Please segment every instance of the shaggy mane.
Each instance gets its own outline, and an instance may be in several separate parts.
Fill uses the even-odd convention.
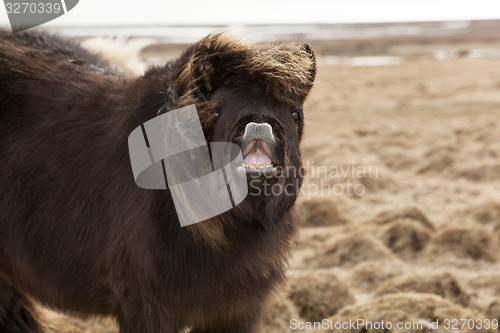
[[[179,102],[183,105],[194,102],[198,103],[206,101],[217,87],[233,85],[241,87],[256,86],[263,87],[267,93],[288,104],[295,104],[297,97],[303,101],[312,88],[316,72],[315,56],[307,44],[248,43],[229,37],[223,34],[217,34],[208,36],[189,48],[180,59],[184,64],[175,80],[180,97]]]

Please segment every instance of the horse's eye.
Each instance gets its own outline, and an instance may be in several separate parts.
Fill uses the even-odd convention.
[[[218,119],[220,117],[220,113],[216,112],[214,114],[215,119]]]
[[[301,116],[299,112],[294,112],[291,114],[293,119],[297,121],[301,119]]]

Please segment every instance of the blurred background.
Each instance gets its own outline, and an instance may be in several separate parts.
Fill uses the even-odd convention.
[[[186,46],[212,32],[224,31],[250,41],[309,42],[316,54],[318,62],[317,81],[306,106],[306,129],[302,149],[308,175],[297,205],[297,213],[301,228],[288,273],[289,285],[275,300],[261,332],[320,332],[324,330],[293,329],[290,322],[320,321],[326,318],[339,322],[364,318],[374,322],[409,323],[410,328],[377,330],[364,326],[350,332],[499,332],[493,323],[500,318],[500,4],[497,0],[454,1],[440,0],[262,1],[112,1],[82,0],[72,11],[44,26],[83,41],[85,46],[102,53],[133,73],[140,74],[149,66],[163,63],[179,55]],[[111,320],[80,321],[40,308],[50,332],[117,332]],[[445,319],[469,319],[477,322],[452,329],[444,329]],[[0,10],[0,25],[9,25],[5,12]],[[432,328],[428,321],[439,322],[438,330]]]

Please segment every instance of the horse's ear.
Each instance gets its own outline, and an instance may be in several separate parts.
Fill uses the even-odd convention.
[[[199,42],[194,49],[190,60],[191,74],[195,87],[194,93],[199,95],[198,98],[205,100],[209,100],[215,91],[224,80],[226,76],[226,72],[231,70],[232,62],[227,60],[233,56],[231,50],[236,44],[221,34],[209,35]]]
[[[312,86],[315,80],[316,74],[316,58],[314,53],[312,49],[309,44],[306,43],[301,46],[301,50],[307,52],[305,53],[309,54],[311,61],[311,65],[309,71],[310,82],[311,86]]]
[[[214,65],[212,64],[212,60],[209,54],[206,53],[202,54],[196,54],[192,66],[193,87],[194,89],[193,94],[200,100],[205,100],[209,99],[213,92],[214,88],[212,82],[212,78],[214,74]]]

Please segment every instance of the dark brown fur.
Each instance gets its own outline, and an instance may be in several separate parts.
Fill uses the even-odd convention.
[[[249,196],[237,207],[213,219],[185,228],[180,227],[169,191],[144,190],[135,185],[128,155],[127,137],[133,129],[161,112],[196,103],[207,141],[236,141],[247,121],[265,121],[272,124],[278,138],[282,166],[300,167],[299,145],[303,122],[291,119],[290,112],[302,112],[302,104],[312,86],[315,74],[314,56],[308,46],[244,44],[221,35],[209,36],[191,47],[178,59],[161,67],[152,68],[142,77],[130,78],[120,74],[98,58],[69,41],[39,32],[13,34],[0,30],[0,329],[9,332],[37,331],[26,295],[56,309],[77,315],[111,315],[117,318],[122,333],[153,332],[177,332],[187,326],[194,332],[252,332],[258,322],[270,293],[283,279],[286,257],[295,228],[290,214],[296,195],[273,195],[266,197],[256,192],[262,182],[255,183]],[[297,191],[301,183],[300,175],[268,180],[282,185],[289,184]]]

